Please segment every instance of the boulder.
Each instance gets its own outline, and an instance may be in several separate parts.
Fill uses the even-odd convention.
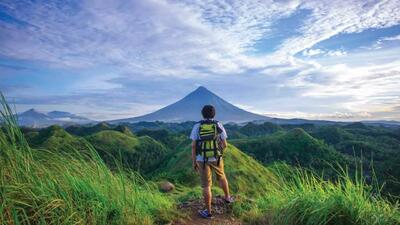
[[[164,192],[169,192],[173,190],[174,188],[175,190],[175,186],[171,183],[167,181],[163,181],[165,182],[160,182],[159,185],[159,189]]]

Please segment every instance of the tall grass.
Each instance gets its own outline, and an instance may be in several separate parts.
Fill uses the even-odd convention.
[[[5,102],[4,97],[0,95],[1,108],[0,149],[0,224],[150,224],[161,224],[171,220],[175,210],[172,198],[166,197],[154,189],[153,185],[146,182],[136,173],[110,171],[90,145],[85,146],[88,151],[78,151],[72,147],[69,151],[56,152],[43,149],[31,149],[17,125],[13,112]],[[399,204],[389,202],[365,183],[362,177],[351,178],[345,171],[339,172],[343,175],[335,181],[327,181],[307,171],[280,164],[266,169],[259,165],[247,165],[255,162],[244,157],[236,150],[237,156],[242,156],[233,160],[226,160],[233,166],[252,168],[246,169],[227,170],[227,174],[236,175],[230,181],[240,184],[239,180],[257,170],[257,179],[263,179],[263,182],[246,182],[247,188],[237,188],[243,192],[234,194],[248,197],[254,192],[260,192],[255,200],[240,198],[233,206],[234,212],[242,217],[246,224],[267,224],[290,225],[305,224],[310,225],[325,224],[350,225],[354,224],[381,225],[393,225],[400,224]],[[182,192],[199,197],[200,189],[182,188]],[[180,170],[190,169],[190,160],[187,165]]]
[[[6,103],[4,98],[1,94],[1,119],[2,127],[0,131],[0,224],[149,224],[169,222],[173,204],[170,199],[162,195],[155,190],[136,174],[114,173],[109,170],[90,145],[88,144],[89,153],[82,154],[72,149],[70,153],[56,153],[51,151],[31,149],[17,125],[13,112]]]
[[[294,168],[284,164],[279,164],[269,168],[276,176],[275,182],[268,187],[268,192],[262,197],[254,201],[242,202],[235,206],[236,212],[242,215],[248,224],[270,224],[289,225],[300,224],[315,225],[319,224],[352,225],[358,224],[363,225],[391,225],[400,224],[400,217],[399,204],[390,202],[381,197],[379,193],[373,192],[371,187],[367,185],[362,177],[358,176],[352,180],[346,171],[338,171],[342,176],[334,182],[325,180],[315,175],[300,168]]]

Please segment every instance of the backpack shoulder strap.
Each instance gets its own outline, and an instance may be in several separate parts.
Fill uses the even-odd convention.
[[[219,121],[216,121],[215,119],[214,123],[216,124],[217,129],[217,133],[220,134],[222,133],[222,130],[219,125]]]

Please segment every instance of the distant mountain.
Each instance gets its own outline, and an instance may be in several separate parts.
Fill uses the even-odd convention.
[[[400,121],[388,120],[365,120],[360,122],[362,122],[362,123],[370,125],[379,126],[392,127],[396,127],[400,126]]]
[[[66,126],[64,125],[83,124],[91,123],[95,121],[93,121],[84,117],[78,116],[74,114],[67,112],[58,111],[54,111],[47,113],[38,112],[34,109],[31,109],[17,115],[19,125],[29,127],[45,127],[53,125],[59,125]]]
[[[182,99],[174,103],[152,113],[141,116],[111,121],[109,122],[114,123],[133,122],[146,121],[155,121],[174,122],[193,121],[197,121],[201,119],[201,110],[204,105],[210,104],[216,107],[216,119],[223,122],[244,122],[258,120],[268,120],[272,118],[249,112],[237,107],[221,98],[204,87],[200,86],[197,89],[190,93]]]
[[[250,112],[242,109],[226,101],[204,87],[201,86],[180,100],[156,111],[142,116],[128,118],[109,121],[106,121],[111,124],[128,123],[145,123],[159,121],[170,123],[176,123],[190,121],[197,121],[201,119],[201,110],[204,105],[208,104],[215,105],[217,112],[216,119],[222,122],[227,123],[232,122],[244,125],[250,122],[257,124],[262,124],[265,122],[269,122],[280,125],[298,125],[302,124],[325,125],[344,125],[354,123],[352,122],[344,122],[321,120],[311,120],[296,118],[290,119],[274,118]],[[89,119],[67,112],[57,111],[53,111],[46,113],[39,112],[33,109],[31,109],[18,115],[18,121],[21,126],[32,127],[45,127],[55,125],[66,126],[87,124],[95,122]],[[375,126],[396,127],[400,126],[400,121],[391,121],[378,120],[374,121],[360,121],[361,123]]]

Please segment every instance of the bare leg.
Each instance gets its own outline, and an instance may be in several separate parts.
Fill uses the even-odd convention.
[[[206,208],[207,209],[210,214],[211,212],[211,200],[212,196],[211,191],[211,187],[204,187],[203,189],[203,193],[204,201]]]
[[[230,197],[229,188],[228,182],[226,178],[226,176],[222,177],[219,180],[219,185],[222,189],[224,191],[225,199],[228,199]]]

